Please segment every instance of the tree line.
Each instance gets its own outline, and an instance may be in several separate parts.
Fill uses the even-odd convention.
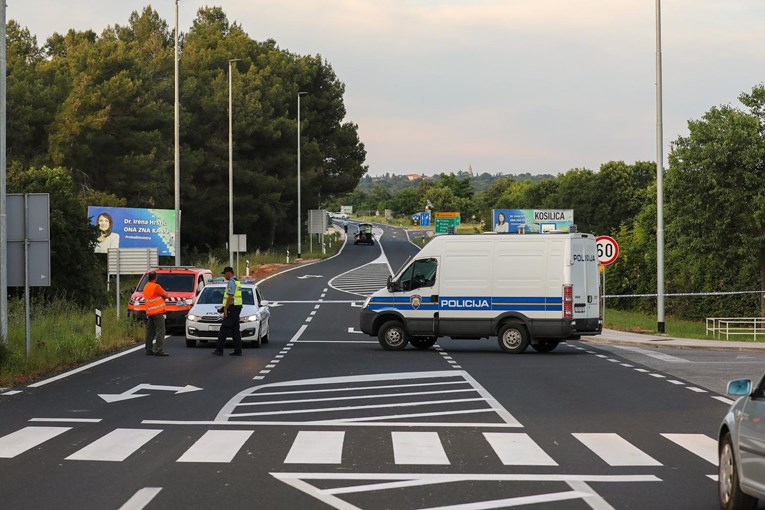
[[[242,59],[233,65],[234,197],[235,231],[248,234],[249,246],[264,248],[290,242],[296,237],[297,163],[297,94],[307,92],[301,103],[302,206],[304,219],[308,209],[349,205],[362,210],[391,209],[405,215],[424,210],[429,200],[435,210],[461,211],[463,218],[491,223],[490,210],[496,208],[574,209],[579,230],[615,236],[621,247],[620,259],[608,269],[608,294],[653,294],[656,290],[656,176],[653,162],[607,162],[597,171],[578,167],[556,176],[475,176],[441,174],[438,178],[387,187],[366,175],[365,150],[356,125],[345,120],[344,85],[321,55],[300,55],[281,49],[274,40],[254,41],[218,7],[200,9],[189,31],[180,37],[180,126],[182,237],[183,255],[223,248],[227,236],[228,208],[228,71],[230,59]],[[10,20],[7,29],[7,94],[8,192],[51,192],[51,256],[54,269],[50,293],[68,293],[73,300],[88,302],[103,288],[101,261],[91,251],[97,235],[86,216],[87,205],[174,209],[174,34],[153,9],[132,13],[126,25],[114,25],[97,34],[91,30],[52,34],[41,46],[26,28]],[[716,106],[688,124],[689,134],[673,140],[664,176],[666,293],[752,291],[738,295],[671,298],[666,312],[691,319],[706,316],[765,316],[765,91],[762,84],[739,96],[740,104]],[[653,310],[655,297],[616,299],[618,305]]]
[[[673,140],[664,175],[665,265],[665,294],[721,293],[717,295],[667,297],[666,312],[681,318],[696,319],[714,316],[765,317],[765,87],[761,84],[739,96],[740,106],[725,105],[713,107],[699,119],[688,121],[689,134]],[[608,305],[651,312],[656,310],[657,278],[657,184],[655,163],[611,161],[600,166],[599,172],[578,168],[539,180],[502,176],[480,190],[473,189],[477,179],[466,174],[441,174],[432,179],[417,179],[407,184],[397,178],[375,179],[365,177],[366,185],[343,197],[335,205],[352,205],[354,210],[375,211],[391,210],[408,218],[412,213],[425,210],[429,202],[433,211],[460,211],[463,221],[474,218],[484,224],[484,230],[491,230],[491,210],[497,208],[528,209],[573,209],[578,231],[616,237],[620,247],[619,259],[607,269],[607,295],[648,295],[639,297],[609,299]]]
[[[151,7],[132,13],[126,25],[109,26],[99,35],[91,30],[54,33],[41,46],[28,30],[12,20],[7,25],[7,132],[8,192],[52,192],[51,255],[53,266],[53,292],[69,291],[85,301],[94,295],[82,289],[81,277],[57,268],[78,267],[87,272],[98,265],[91,253],[97,235],[86,216],[87,205],[174,209],[174,33]],[[254,41],[218,7],[200,8],[190,30],[180,36],[180,159],[181,239],[184,255],[224,248],[228,234],[228,128],[229,60],[241,59],[232,66],[233,114],[234,231],[247,234],[250,248],[267,248],[294,239],[297,193],[297,92],[307,92],[301,102],[301,203],[304,219],[308,209],[317,209],[320,196],[327,198],[352,191],[366,171],[364,146],[359,139],[357,125],[345,120],[344,87],[328,62],[319,55],[299,55],[280,48],[274,40]]]

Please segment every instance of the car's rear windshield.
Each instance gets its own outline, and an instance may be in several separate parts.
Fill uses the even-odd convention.
[[[194,292],[195,275],[187,273],[157,273],[157,282],[166,292]],[[143,292],[145,285],[148,281],[148,277],[144,275],[137,289],[138,291]]]
[[[223,287],[206,287],[200,295],[197,304],[217,304],[222,305],[225,288]],[[255,300],[253,290],[252,288],[242,288],[242,295],[243,305],[255,305]]]

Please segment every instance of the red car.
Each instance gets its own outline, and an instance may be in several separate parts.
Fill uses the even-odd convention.
[[[166,325],[168,329],[172,328],[183,329],[185,325],[185,319],[187,314],[192,307],[196,298],[209,280],[213,278],[212,273],[209,269],[183,266],[160,266],[150,270],[157,273],[157,283],[169,294],[165,301],[166,309]],[[128,315],[139,320],[146,320],[144,294],[143,289],[148,280],[148,270],[141,278],[128,303]]]

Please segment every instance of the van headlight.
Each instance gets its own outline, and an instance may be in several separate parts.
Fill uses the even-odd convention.
[[[187,320],[194,322],[199,321],[201,317],[193,314],[188,314],[187,316]]]
[[[259,321],[259,316],[257,315],[249,315],[251,316],[246,316],[240,319],[240,322],[255,322]]]
[[[185,299],[184,300],[184,304],[188,306],[194,305],[193,304],[193,298],[187,298]]]

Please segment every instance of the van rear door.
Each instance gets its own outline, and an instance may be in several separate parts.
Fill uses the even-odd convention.
[[[573,305],[574,319],[600,319],[600,302],[598,262],[596,244],[593,237],[571,237],[571,247],[573,263],[571,274],[571,282],[573,286]]]

